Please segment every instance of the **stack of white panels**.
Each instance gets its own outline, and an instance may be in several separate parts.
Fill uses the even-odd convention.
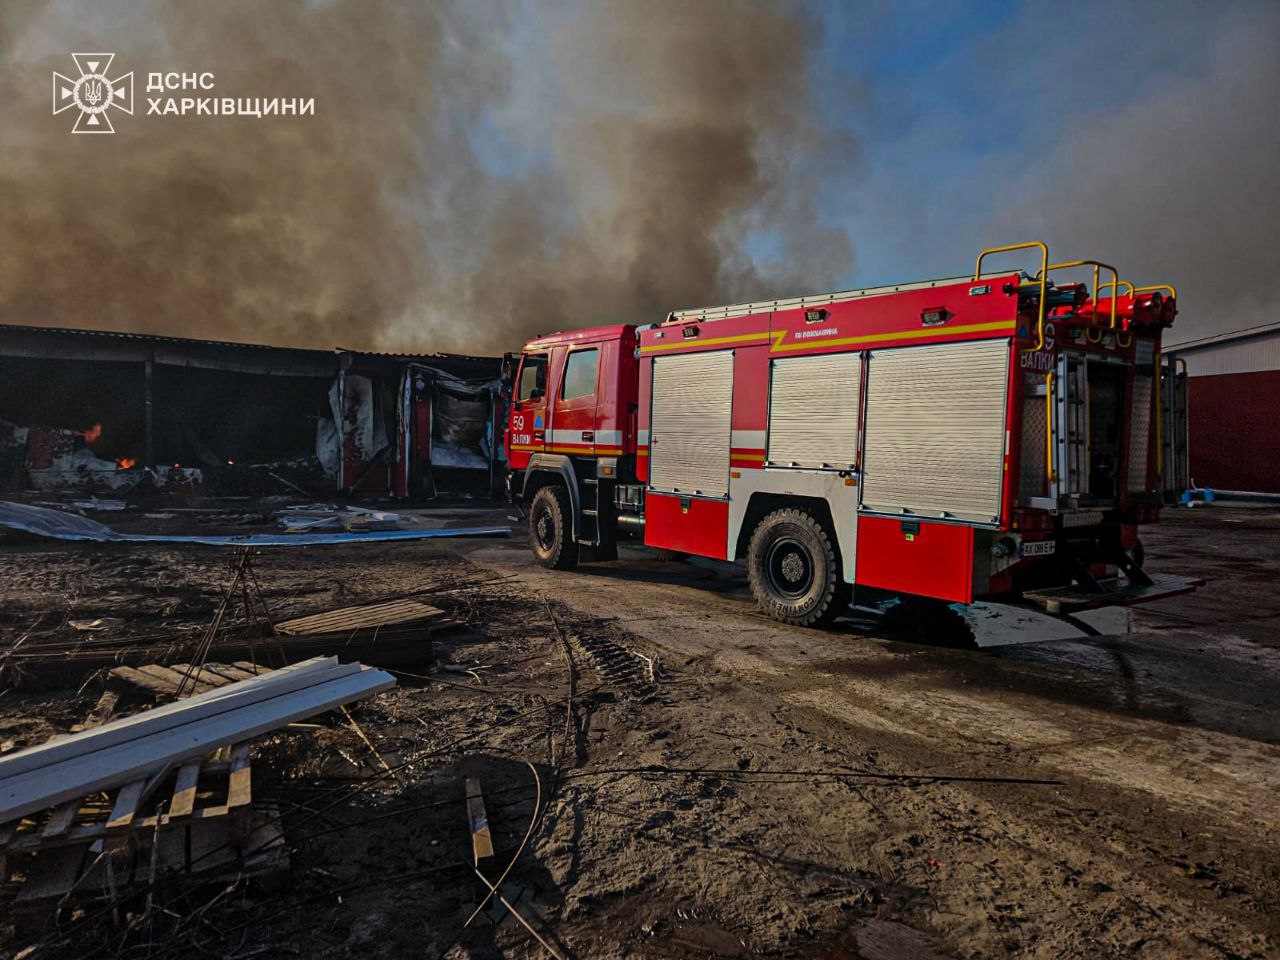
[[[393,687],[396,680],[388,673],[356,663],[340,664],[335,656],[309,660],[172,703],[15,753],[0,761],[0,824],[69,800],[134,782],[182,761],[201,756],[221,746],[241,742]]]

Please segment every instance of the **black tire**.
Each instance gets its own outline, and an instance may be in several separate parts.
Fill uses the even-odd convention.
[[[788,508],[774,511],[763,518],[752,533],[747,561],[750,586],[759,606],[775,620],[793,625],[816,626],[828,624],[847,609],[851,591],[841,578],[839,559],[831,536],[823,524],[804,509]]]
[[[901,600],[886,611],[882,623],[883,628],[896,639],[912,643],[960,649],[975,649],[977,645],[971,626],[948,602],[926,598],[910,597]]]
[[[571,508],[568,493],[563,485],[553,484],[539,488],[532,501],[529,512],[529,543],[538,563],[547,568],[560,570],[569,569],[575,566],[578,560],[577,544],[573,542],[571,528]]]

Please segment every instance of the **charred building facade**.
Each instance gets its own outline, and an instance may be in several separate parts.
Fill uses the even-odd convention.
[[[317,496],[354,495],[425,499],[445,491],[488,497],[502,473],[500,427],[505,408],[499,380],[502,359],[445,354],[399,355],[291,348],[136,334],[0,325],[0,489],[115,491],[187,488],[213,495],[305,492]]]

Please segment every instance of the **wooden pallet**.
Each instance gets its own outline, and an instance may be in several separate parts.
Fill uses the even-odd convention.
[[[338,655],[343,659],[357,659],[365,664],[417,668],[433,662],[433,637],[435,633],[460,626],[442,609],[413,599],[404,598],[337,609],[277,622],[273,627],[276,641],[291,654],[306,650]]]
[[[358,631],[370,631],[388,627],[428,624],[434,629],[452,623],[442,609],[408,598],[350,607],[340,608],[276,623],[274,629],[276,633],[291,636],[309,636],[333,634],[349,634]]]
[[[248,742],[218,749],[211,754],[144,780],[138,780],[117,789],[73,800],[38,814],[0,827],[0,855],[35,852],[49,847],[105,841],[114,846],[139,846],[149,842],[150,835],[161,829],[186,823],[226,818],[232,831],[243,835],[252,801],[250,746]]]
[[[13,908],[28,917],[40,915],[72,894],[76,899],[123,895],[130,888],[157,880],[212,879],[227,875],[259,875],[288,868],[279,811],[271,805],[253,805],[249,743],[241,743],[124,787],[60,805],[52,810],[0,827],[0,878],[22,880]]]
[[[158,699],[169,700],[188,697],[269,672],[272,668],[246,661],[238,661],[232,664],[207,663],[195,668],[185,662],[167,665],[147,664],[136,667],[124,666],[115,667],[108,672],[107,681],[108,692],[121,693],[142,693]],[[179,698],[179,689],[183,691]]]

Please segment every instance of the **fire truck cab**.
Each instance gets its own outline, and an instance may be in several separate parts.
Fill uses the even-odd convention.
[[[552,334],[527,343],[514,370],[506,444],[509,496],[528,511],[530,547],[542,565],[563,570],[583,560],[614,560],[620,540],[672,552],[746,563],[751,589],[762,608],[779,621],[803,625],[825,624],[847,609],[856,589],[859,602],[879,602],[919,623],[978,599],[1033,602],[1060,616],[1081,608],[1141,602],[1192,590],[1200,581],[1147,574],[1137,529],[1160,514],[1160,336],[1177,314],[1173,287],[1136,287],[1096,260],[1050,264],[1047,246],[1037,242],[983,251],[971,276],[795,298],[679,311],[650,326],[619,325]],[[1037,252],[1039,272],[991,272],[983,267],[992,254]],[[1059,281],[1066,272],[1092,271],[1093,284]]]

